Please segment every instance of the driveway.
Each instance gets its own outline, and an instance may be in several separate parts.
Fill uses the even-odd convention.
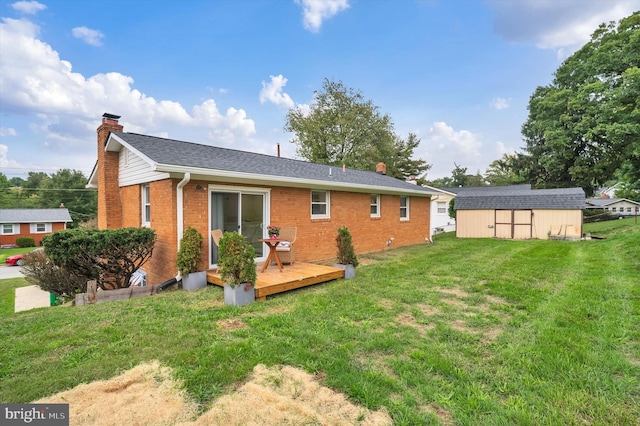
[[[23,275],[20,270],[22,269],[18,266],[8,266],[4,264],[0,265],[0,279],[4,279],[13,278],[23,277]]]

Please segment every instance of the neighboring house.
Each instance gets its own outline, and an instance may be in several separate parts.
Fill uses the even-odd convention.
[[[444,232],[451,232],[456,230],[456,219],[449,216],[449,209],[450,203],[455,197],[458,188],[438,188],[425,185],[423,186],[433,192],[431,200],[431,236]]]
[[[640,202],[635,201],[623,198],[591,198],[586,200],[586,208],[591,209],[601,209],[613,215],[624,217],[638,215],[640,214]]]
[[[56,231],[66,229],[66,224],[72,222],[68,209],[64,208],[56,208],[52,209],[0,209],[0,246],[15,245],[17,238],[26,236],[34,238],[36,245],[40,245],[42,238]]]
[[[620,184],[621,183],[617,183],[613,185],[613,186],[605,188],[601,188],[599,191],[600,195],[600,197],[605,198],[614,198],[615,196],[615,191],[619,188]]]
[[[529,184],[497,187],[470,187],[460,188],[455,200],[457,230],[455,235],[462,238],[475,238],[490,237],[510,239],[537,239],[560,238],[577,239],[582,237],[582,211],[585,207],[585,194],[581,188],[569,188],[532,190]]]
[[[151,284],[160,283],[177,275],[175,260],[179,241],[185,228],[193,225],[205,238],[205,253],[201,262],[213,269],[217,263],[217,249],[210,236],[210,230],[238,231],[246,237],[256,249],[256,261],[265,261],[267,248],[258,239],[267,237],[266,227],[270,224],[297,227],[296,248],[296,261],[309,262],[335,258],[337,229],[344,225],[349,226],[357,254],[384,250],[390,241],[393,247],[422,243],[430,238],[430,192],[426,189],[385,175],[385,165],[380,163],[377,171],[364,171],[317,164],[291,159],[131,133],[124,133],[116,115],[104,114],[101,126],[97,129],[98,161],[91,175],[88,187],[98,187],[98,225],[99,229],[148,226],[156,230],[157,238],[152,258],[145,266]]]

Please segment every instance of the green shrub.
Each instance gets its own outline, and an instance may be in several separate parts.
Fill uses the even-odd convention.
[[[251,244],[243,236],[236,232],[225,232],[219,243],[219,264],[221,279],[232,288],[239,284],[248,283],[254,284],[257,278],[255,258],[255,250]]]
[[[24,275],[26,280],[32,284],[39,286],[42,290],[53,293],[59,298],[65,301],[72,300],[77,293],[82,293],[86,292],[86,284],[89,278],[84,276],[79,276],[71,272],[66,268],[57,266],[50,260],[42,249],[38,249],[29,253],[24,257],[21,271]]]
[[[358,261],[352,242],[352,237],[349,230],[347,226],[343,226],[338,229],[338,234],[336,238],[337,252],[337,263],[345,265],[352,264],[354,267],[358,265]]]
[[[32,247],[36,247],[35,240],[33,237],[26,236],[22,236],[24,237],[18,237],[16,240],[16,246],[20,248]]]
[[[198,271],[198,265],[199,265],[203,250],[203,238],[199,231],[193,227],[188,227],[184,232],[177,255],[176,263],[178,269],[183,276]]]
[[[136,271],[151,257],[156,237],[155,231],[149,228],[132,228],[100,230],[92,229],[76,229],[60,231],[43,238],[45,252],[55,265],[64,268],[75,275],[95,279],[99,287],[105,290],[130,287],[130,276]]]

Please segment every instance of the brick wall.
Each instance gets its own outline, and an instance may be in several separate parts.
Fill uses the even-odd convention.
[[[348,226],[353,238],[354,248],[358,254],[384,250],[389,239],[393,237],[392,247],[424,243],[429,234],[430,198],[410,197],[410,221],[400,221],[400,203],[398,195],[380,195],[380,218],[370,218],[370,194],[330,191],[330,219],[311,219],[310,206],[310,189],[272,188],[271,199],[271,222],[280,226],[297,226],[296,249],[296,259],[300,261],[313,261],[334,259],[336,250],[335,240],[338,228],[344,225]]]
[[[0,235],[0,245],[16,244],[17,238],[26,236],[33,237],[36,245],[40,245],[42,238],[51,234],[53,232],[61,230],[66,229],[65,223],[52,223],[52,232],[50,233],[44,233],[30,234],[30,223],[21,223],[20,228],[19,234],[7,235]],[[45,222],[39,222],[42,223],[47,223]]]

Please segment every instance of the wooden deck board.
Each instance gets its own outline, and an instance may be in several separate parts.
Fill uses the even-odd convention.
[[[344,270],[328,266],[297,262],[291,265],[284,265],[282,273],[276,265],[270,265],[266,271],[257,273],[257,281],[255,285],[255,295],[257,300],[266,300],[267,296],[307,286],[342,278],[344,277]],[[207,272],[207,281],[212,284],[220,286],[224,285],[218,272],[212,270]]]

